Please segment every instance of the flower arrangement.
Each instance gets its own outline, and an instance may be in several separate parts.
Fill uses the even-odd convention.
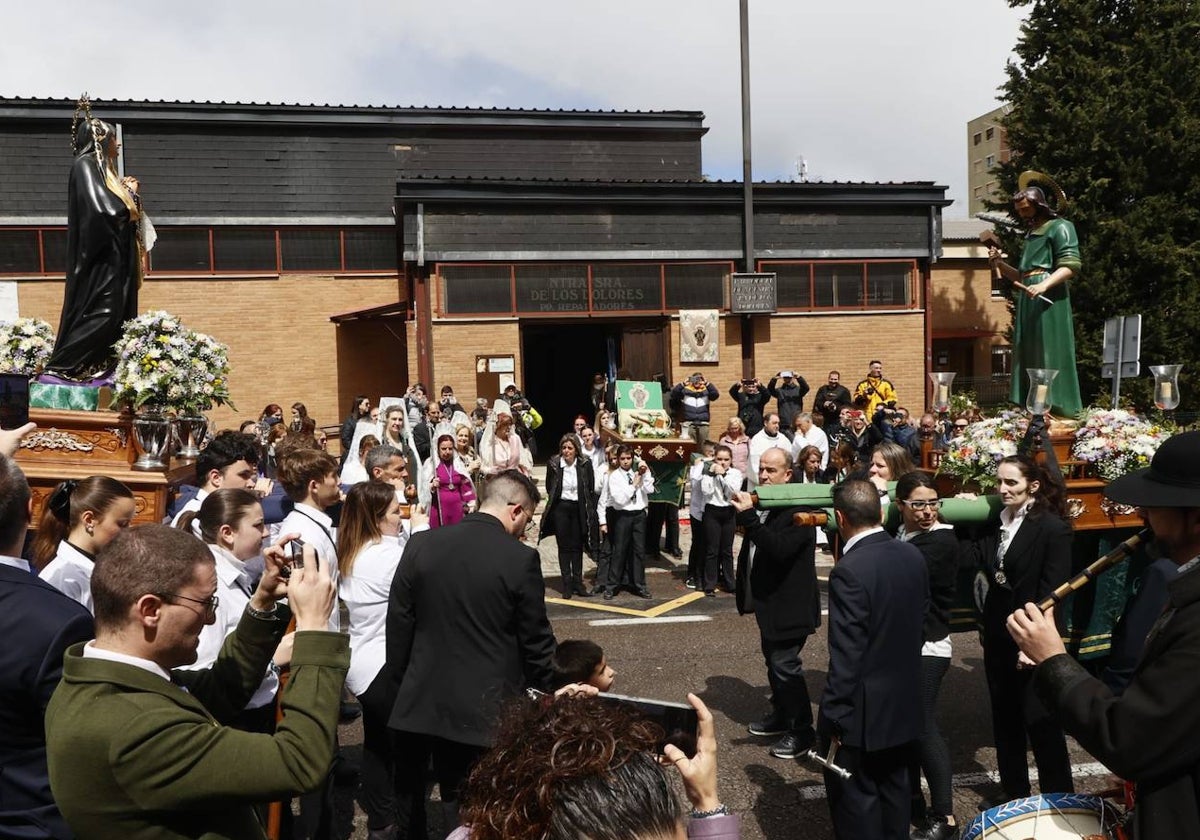
[[[947,444],[947,450],[940,463],[938,472],[958,476],[963,483],[974,482],[984,491],[997,485],[996,466],[1001,459],[1017,453],[1018,444],[1024,435],[1027,427],[1027,418],[1021,413],[1014,411],[1005,411],[998,416],[970,424],[963,434],[950,439]]]
[[[42,372],[52,353],[56,339],[53,329],[46,321],[36,318],[18,318],[12,321],[0,325],[0,371],[29,376],[33,376]]]
[[[115,345],[118,360],[114,374],[115,401],[126,403],[136,409],[148,404],[182,413],[196,413],[216,405],[230,404],[228,389],[229,366],[227,348],[211,337],[188,329],[174,316],[164,311],[152,311],[140,315],[124,324],[122,337]]]
[[[1170,430],[1125,410],[1087,409],[1082,413],[1071,452],[1073,457],[1093,465],[1099,477],[1110,482],[1132,471],[1148,466],[1155,451],[1171,434]]]

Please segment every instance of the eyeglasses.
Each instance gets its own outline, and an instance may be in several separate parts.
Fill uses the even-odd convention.
[[[215,619],[219,603],[219,598],[215,595],[207,599],[198,599],[174,593],[159,593],[158,597],[165,599],[181,599],[202,605],[205,609],[205,615],[207,620]]]
[[[934,510],[938,510],[942,504],[942,500],[938,499],[932,500],[916,500],[906,501],[902,502],[914,511],[922,511],[930,508]]]
[[[523,503],[517,502],[510,502],[506,504],[520,508],[526,517],[526,523],[523,530],[527,532],[532,528],[533,524],[534,511],[525,507]]]

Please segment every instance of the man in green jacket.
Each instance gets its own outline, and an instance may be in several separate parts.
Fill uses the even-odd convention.
[[[216,662],[206,671],[172,670],[195,661],[200,631],[215,618],[217,580],[213,558],[206,546],[189,534],[160,525],[145,525],[123,532],[97,556],[92,582],[97,639],[68,648],[61,682],[48,707],[46,721],[49,772],[55,799],[72,830],[81,838],[265,838],[252,805],[290,797],[315,787],[325,776],[331,763],[342,685],[349,661],[347,636],[326,631],[335,596],[329,573],[306,546],[303,561],[286,576],[284,550],[266,548],[267,569],[235,632],[228,637]],[[281,697],[284,716],[273,736],[244,732],[225,725],[243,708],[258,685],[293,614],[296,622],[291,678]],[[278,603],[286,594],[291,608]]]

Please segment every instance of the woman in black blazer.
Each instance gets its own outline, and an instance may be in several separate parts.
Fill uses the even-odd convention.
[[[1038,602],[1070,577],[1072,562],[1072,529],[1063,519],[1063,488],[1026,454],[1005,457],[998,465],[999,492],[1003,503],[1000,522],[972,543],[973,558],[980,569],[976,591],[987,585],[982,607],[984,661],[990,696],[998,768],[1006,801],[1031,795],[1026,751],[1027,737],[1038,766],[1040,792],[1074,792],[1070,763],[1063,731],[1034,696],[1031,686],[1033,670],[1017,668],[1018,648],[1005,628],[1008,615],[1028,602]],[[1058,615],[1060,631],[1065,617]]]
[[[556,536],[562,580],[562,598],[569,599],[575,594],[586,597],[592,594],[584,584],[582,573],[582,556],[585,545],[592,549],[598,542],[597,505],[594,476],[591,459],[579,457],[580,443],[576,435],[568,433],[560,439],[559,454],[550,457],[547,465],[546,504],[542,517],[538,541],[552,535]],[[575,496],[574,500],[563,499],[564,488]]]
[[[929,602],[924,621],[921,660],[922,706],[925,731],[920,740],[919,759],[909,766],[912,797],[912,822],[917,828],[910,837],[920,840],[945,840],[957,836],[958,830],[953,812],[951,763],[948,746],[937,725],[936,706],[942,681],[949,669],[952,653],[949,619],[955,596],[960,551],[958,539],[952,526],[939,520],[940,499],[931,473],[913,470],[900,475],[894,490],[902,521],[896,537],[918,548],[926,561],[929,581]],[[927,809],[920,782],[922,770],[928,780],[931,807]]]

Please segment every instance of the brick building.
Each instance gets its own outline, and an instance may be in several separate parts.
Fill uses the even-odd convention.
[[[496,383],[478,373],[482,366],[516,379],[544,412],[551,435],[585,404],[589,374],[615,367],[676,380],[696,368],[725,388],[741,376],[744,356],[764,380],[782,367],[798,370],[815,387],[833,367],[853,384],[865,371],[867,359],[881,357],[903,400],[914,407],[924,400],[932,336],[928,305],[931,271],[940,251],[945,188],[931,183],[863,184],[777,183],[755,185],[755,268],[778,274],[779,313],[747,319],[729,314],[729,273],[742,267],[741,184],[706,182],[701,173],[702,114],[695,112],[613,112],[309,106],[97,101],[95,115],[120,126],[124,172],[140,177],[145,205],[160,232],[140,298],[140,309],[163,308],[231,345],[232,391],[242,417],[256,416],[264,403],[303,401],[320,423],[337,422],[354,394],[399,395],[410,380],[453,384],[463,403]],[[8,188],[0,198],[0,282],[15,284],[20,313],[57,322],[62,296],[71,101],[0,99],[0,172]],[[680,363],[679,311],[719,309],[719,362]],[[235,423],[239,415],[216,411],[218,425]]]

